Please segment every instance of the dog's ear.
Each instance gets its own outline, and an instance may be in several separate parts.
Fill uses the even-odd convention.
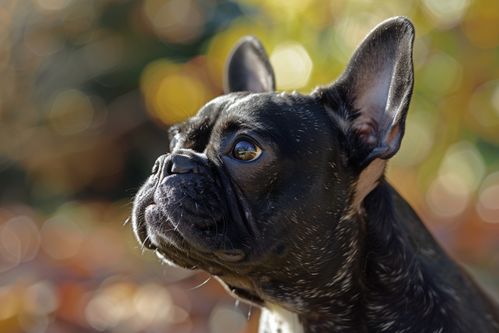
[[[352,155],[351,158],[358,167],[363,168],[376,158],[386,160],[391,157],[398,151],[404,132],[405,120],[413,88],[412,46],[414,38],[414,27],[408,19],[403,17],[395,17],[382,22],[371,31],[355,52],[345,71],[339,79],[329,87],[323,88],[318,91],[326,108],[336,121],[345,134]]]
[[[269,92],[275,90],[275,82],[274,73],[269,60],[263,47],[259,40],[254,37],[248,36],[241,39],[231,52],[226,65],[224,83],[224,87],[225,93],[241,91],[258,92]]]

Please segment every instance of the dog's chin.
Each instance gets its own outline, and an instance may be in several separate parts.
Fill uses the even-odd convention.
[[[189,243],[193,239],[202,238],[202,236],[190,235],[188,241],[179,234],[171,233],[166,235],[158,233],[151,232],[148,237],[153,245],[155,253],[160,260],[172,266],[179,267],[191,270],[203,270],[216,277],[230,294],[242,301],[260,306],[265,302],[255,293],[251,282],[243,275],[234,273],[237,271],[250,269],[246,262],[241,266],[239,253],[235,254],[227,254],[227,250],[205,240],[203,244],[197,243],[195,248]],[[203,248],[203,252],[198,250],[199,246]]]

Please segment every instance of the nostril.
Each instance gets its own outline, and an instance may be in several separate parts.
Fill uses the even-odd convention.
[[[152,168],[151,173],[152,175],[156,175],[158,173],[160,166],[161,163],[159,159],[157,160],[156,160]]]
[[[167,172],[170,174],[177,174],[194,173],[197,169],[196,164],[193,160],[193,159],[187,156],[183,155],[174,155],[169,161],[167,168]]]
[[[161,155],[161,156],[157,158],[152,168],[151,173],[152,175],[156,175],[161,170],[161,166],[163,162],[168,156],[170,154],[164,154],[166,155]]]

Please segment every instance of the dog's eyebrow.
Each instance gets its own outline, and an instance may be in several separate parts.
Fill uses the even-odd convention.
[[[218,132],[222,135],[233,132],[242,131],[250,131],[260,135],[267,136],[271,136],[265,125],[258,121],[239,118],[232,118],[224,121],[219,128]]]
[[[242,129],[252,129],[252,127],[250,124],[246,122],[242,119],[234,118],[230,118],[232,119],[226,119],[223,123],[220,129],[223,133],[236,131]]]

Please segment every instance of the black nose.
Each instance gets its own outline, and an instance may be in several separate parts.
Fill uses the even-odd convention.
[[[165,166],[164,167],[167,175],[175,174],[198,173],[199,169],[199,166],[193,158],[189,156],[181,154],[173,154],[168,156],[165,162]]]

